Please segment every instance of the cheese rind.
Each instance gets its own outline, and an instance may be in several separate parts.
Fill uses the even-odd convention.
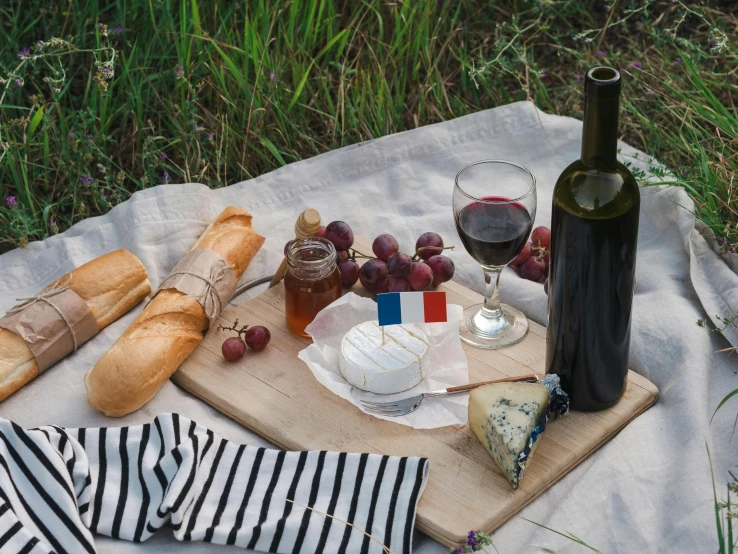
[[[387,326],[385,330],[385,339],[383,345],[381,328],[375,322],[369,321],[353,327],[344,337],[342,341],[339,365],[340,373],[352,386],[371,392],[381,394],[390,394],[404,391],[417,385],[425,376],[430,356],[427,337],[418,328],[409,325]]]
[[[538,439],[545,429],[548,420],[564,415],[568,410],[568,396],[560,389],[558,375],[549,375],[540,384],[530,383],[499,383],[481,386],[471,391],[468,412],[470,429],[484,446],[496,464],[513,487],[517,488],[525,470],[527,463],[532,456],[538,443]]]

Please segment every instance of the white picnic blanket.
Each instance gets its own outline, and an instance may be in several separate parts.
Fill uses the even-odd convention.
[[[722,334],[709,333],[695,324],[699,318],[730,314],[738,308],[738,278],[696,229],[690,200],[680,189],[643,189],[630,367],[656,383],[661,393],[658,403],[521,512],[521,516],[563,532],[569,531],[603,552],[707,552],[717,550],[707,445],[711,453],[718,494],[724,494],[729,469],[738,463],[738,438],[730,441],[738,400],[728,404],[709,422],[715,408],[724,395],[738,386],[738,361],[715,352],[730,345]],[[249,280],[275,271],[297,214],[308,205],[317,208],[327,220],[346,219],[357,233],[368,236],[390,231],[407,250],[423,231],[439,231],[449,244],[460,244],[454,228],[451,205],[454,174],[471,161],[491,158],[512,160],[528,167],[537,177],[539,192],[537,224],[549,224],[552,187],[561,170],[579,155],[581,122],[540,112],[530,103],[517,103],[328,153],[217,191],[198,184],[162,186],[139,192],[105,216],[84,220],[65,233],[0,256],[0,311],[9,308],[17,297],[27,296],[76,266],[109,251],[124,247],[141,258],[155,287],[194,242],[208,223],[229,203],[252,211],[255,226],[268,240],[243,279]],[[152,401],[137,413],[114,421],[88,407],[82,377],[140,311],[140,306],[0,405],[0,415],[28,428],[51,423],[66,427],[143,424],[162,412],[178,412],[228,439],[260,445],[268,444],[169,382]],[[515,516],[495,533],[494,542],[501,553],[530,552],[540,546],[563,552],[580,551],[569,541]],[[508,268],[502,278],[501,298],[541,323],[546,323],[546,298],[541,285],[520,279]],[[141,545],[97,537],[99,552],[227,552],[222,546],[180,543],[164,532]],[[461,247],[450,253],[457,266],[456,280],[482,292],[482,271]],[[446,548],[416,532],[415,553],[441,554]],[[649,163],[644,154],[622,144],[624,158],[647,170]],[[725,335],[738,345],[738,329],[732,327]],[[235,299],[238,304],[262,291],[263,287]]]

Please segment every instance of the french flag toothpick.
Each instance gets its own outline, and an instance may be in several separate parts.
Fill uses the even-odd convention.
[[[378,322],[379,326],[393,325],[407,323],[430,323],[447,321],[446,293],[441,291],[430,291],[426,292],[401,292],[377,294],[378,312]]]

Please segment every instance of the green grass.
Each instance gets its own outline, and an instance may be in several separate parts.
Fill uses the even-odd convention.
[[[621,128],[624,139],[666,163],[695,200],[698,214],[730,247],[738,242],[738,211],[733,180],[738,163],[738,123],[734,102],[738,56],[735,41],[738,8],[671,1],[610,2],[571,0],[517,0],[402,1],[256,0],[228,3],[181,0],[52,3],[38,0],[0,5],[0,131],[0,253],[62,231],[81,219],[105,212],[137,190],[167,182],[198,181],[212,187],[225,186],[338,147],[527,98],[548,111],[581,118],[581,88],[578,77],[594,64],[609,63],[624,70],[625,86]],[[24,47],[31,50],[22,61],[17,55]]]

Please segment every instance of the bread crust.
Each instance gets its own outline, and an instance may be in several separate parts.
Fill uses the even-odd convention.
[[[85,376],[89,405],[112,417],[120,417],[138,409],[148,402],[201,341],[210,324],[202,306],[194,299],[175,289],[166,288],[159,291],[138,317],[110,349]],[[253,230],[251,224],[252,216],[243,209],[231,206],[225,209],[205,230],[192,248],[209,248],[217,253],[233,266],[235,275],[239,279],[266,239]]]
[[[64,283],[86,302],[95,317],[100,330],[104,328],[124,314],[144,299],[152,291],[146,270],[138,258],[126,250],[121,249],[109,253],[90,261],[51,283],[47,288],[54,286],[58,283]],[[29,347],[22,337],[4,328],[0,328],[0,402],[39,374],[39,368]]]

